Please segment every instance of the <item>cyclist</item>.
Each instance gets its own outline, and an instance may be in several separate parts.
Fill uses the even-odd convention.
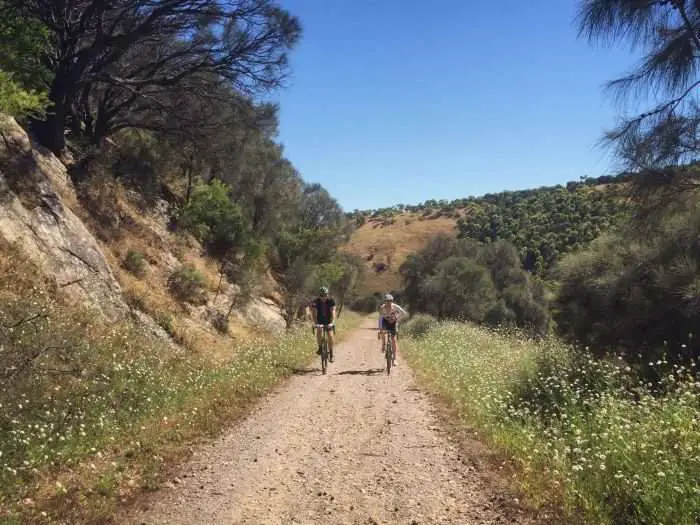
[[[336,311],[336,307],[334,299],[329,296],[329,291],[327,287],[323,286],[319,289],[319,296],[311,303],[314,310],[314,320],[316,325],[328,325],[335,323]],[[332,327],[328,331],[329,360],[333,363],[334,355],[333,349],[334,345],[334,339],[333,334],[336,327]],[[321,355],[321,349],[323,332],[323,328],[316,328],[316,334],[318,346],[317,354]]]
[[[386,344],[386,335],[387,331],[391,335],[396,353],[398,353],[397,330],[399,321],[408,316],[408,313],[400,306],[393,302],[395,298],[390,294],[384,295],[384,301],[379,307],[379,315],[378,324],[381,335],[382,345],[379,351],[383,351]],[[395,358],[393,365],[396,366]]]

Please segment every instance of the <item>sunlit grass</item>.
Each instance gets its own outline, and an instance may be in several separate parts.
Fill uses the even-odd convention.
[[[649,385],[640,384],[622,361],[601,361],[576,354],[555,340],[533,341],[518,335],[505,335],[465,324],[445,323],[432,328],[426,336],[407,340],[402,347],[424,383],[457,409],[465,423],[479,430],[486,440],[518,463],[522,486],[534,502],[558,500],[571,517],[583,515],[586,522],[598,524],[696,524],[700,514],[700,382],[696,382],[694,367],[671,366],[663,361],[653,363],[664,376],[663,395],[653,394]]]
[[[158,488],[170,466],[187,457],[200,438],[216,435],[245,412],[248,406],[295,369],[306,365],[315,355],[315,340],[307,325],[278,337],[262,336],[239,344],[230,338],[231,350],[228,359],[215,361],[185,348],[177,350],[129,323],[106,326],[87,312],[66,307],[55,299],[37,277],[23,270],[14,274],[6,264],[7,274],[0,276],[0,507],[0,522],[48,522],[58,519],[66,523],[100,522],[110,516],[119,503],[129,500],[136,492]],[[361,318],[347,311],[340,320],[341,336]]]

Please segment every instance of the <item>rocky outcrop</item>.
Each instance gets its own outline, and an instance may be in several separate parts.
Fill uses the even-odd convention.
[[[51,153],[32,141],[25,130],[13,119],[0,113],[0,239],[17,244],[23,253],[48,276],[53,276],[56,285],[66,297],[83,306],[94,309],[110,321],[116,321],[130,315],[156,335],[171,342],[167,333],[146,313],[130,309],[124,300],[121,289],[103,249],[109,250],[110,246],[101,244],[77,214],[87,213],[79,203],[75,189],[64,164]],[[168,275],[182,264],[171,250],[170,234],[167,227],[169,216],[167,201],[158,200],[149,212],[139,216],[142,232],[157,249],[158,263]],[[242,302],[231,314],[230,319],[236,323],[255,327],[267,331],[282,331],[285,326],[279,307],[272,301],[261,297]],[[181,305],[194,323],[211,329],[213,316],[227,314],[231,303],[240,293],[238,286],[224,282],[220,294],[208,294],[206,305],[197,308]]]
[[[9,242],[18,244],[22,251],[47,274],[55,277],[56,285],[69,297],[95,309],[112,321],[127,315],[129,310],[122,298],[120,288],[98,243],[83,223],[64,203],[68,201],[76,201],[75,192],[64,165],[53,155],[34,144],[14,119],[0,114],[0,236]]]

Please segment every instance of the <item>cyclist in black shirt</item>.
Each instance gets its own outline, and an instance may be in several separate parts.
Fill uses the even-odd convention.
[[[319,289],[319,296],[313,301],[312,306],[315,312],[314,317],[315,324],[320,325],[329,325],[334,323],[336,315],[336,305],[334,299],[329,296],[329,289],[324,286]],[[333,363],[334,357],[333,349],[334,345],[334,333],[335,327],[331,327],[328,331],[329,360]],[[318,345],[318,349],[317,354],[320,355],[321,351],[322,333],[322,328],[316,328],[316,333]]]

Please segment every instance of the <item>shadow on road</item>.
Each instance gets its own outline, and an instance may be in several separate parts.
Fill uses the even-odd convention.
[[[357,370],[350,370],[339,372],[335,375],[364,375],[368,376],[380,374],[385,372],[385,368],[373,368],[375,369]]]
[[[290,368],[291,373],[295,375],[307,375],[309,374],[321,372],[321,368]]]

